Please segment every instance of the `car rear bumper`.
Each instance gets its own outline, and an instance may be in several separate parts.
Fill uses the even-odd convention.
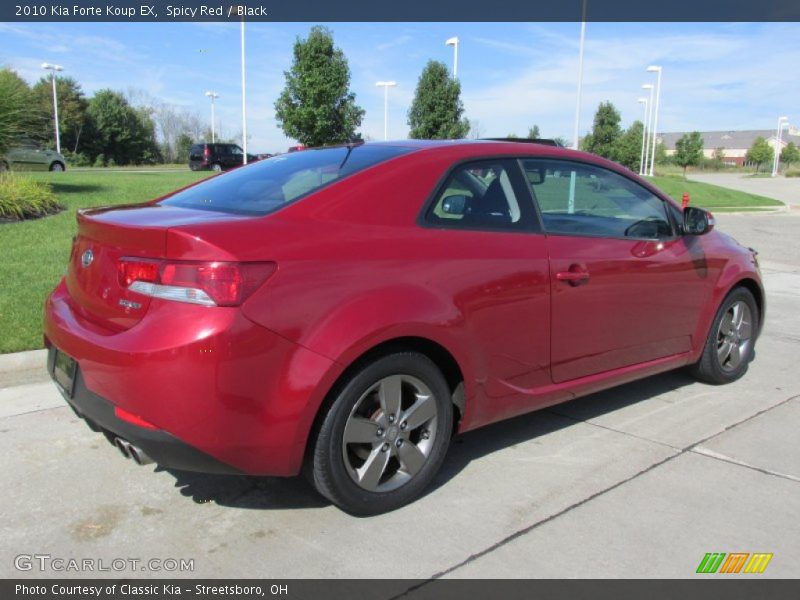
[[[125,421],[116,416],[114,404],[89,390],[79,369],[71,393],[57,384],[57,387],[77,416],[83,419],[92,430],[104,433],[110,442],[120,438],[138,447],[150,458],[162,467],[180,470],[222,474],[242,474],[238,469],[220,461],[185,443],[163,430],[140,427]],[[53,378],[56,347],[51,347],[48,352],[48,371]]]
[[[318,408],[340,370],[335,363],[248,320],[239,308],[214,308],[157,300],[152,301],[145,315],[136,325],[122,332],[105,331],[80,316],[63,281],[45,302],[44,327],[46,343],[73,358],[79,366],[71,404],[78,412],[100,427],[139,446],[156,461],[175,468],[219,472],[220,463],[235,471],[253,475],[292,476],[300,472],[308,434]],[[137,429],[113,416],[115,406],[155,426],[157,430]]]

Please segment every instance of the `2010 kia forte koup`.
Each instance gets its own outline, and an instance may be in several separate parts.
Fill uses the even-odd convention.
[[[703,381],[718,384],[734,381],[746,372],[764,316],[764,294],[755,253],[717,230],[710,214],[696,207],[683,210],[652,185],[616,164],[591,155],[542,144],[485,141],[409,142],[324,147],[276,157],[201,182],[148,203],[81,211],[67,274],[45,303],[45,334],[50,372],[74,411],[139,463],[156,462],[169,469],[293,477],[304,470],[320,493],[352,514],[374,514],[397,508],[417,497],[436,476],[453,434],[685,365]]]

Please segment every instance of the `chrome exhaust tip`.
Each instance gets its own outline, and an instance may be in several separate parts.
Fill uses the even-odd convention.
[[[138,447],[123,439],[123,438],[118,437],[114,439],[114,444],[126,458],[133,459],[139,466],[150,464],[154,462],[147,454]]]

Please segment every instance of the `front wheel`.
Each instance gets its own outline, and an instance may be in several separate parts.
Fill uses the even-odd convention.
[[[453,421],[453,412],[448,385],[440,371],[432,361],[423,355],[411,352],[402,352],[380,358],[366,365],[347,380],[340,388],[329,410],[322,421],[310,461],[310,474],[317,490],[343,510],[356,515],[373,515],[396,509],[414,500],[431,482],[441,466],[449,444]]]
[[[211,165],[211,170],[215,172],[220,172],[222,171],[222,167],[219,163],[215,163]]]
[[[759,326],[759,311],[752,293],[742,286],[731,291],[720,306],[711,327],[701,358],[692,368],[693,374],[700,380],[714,384],[724,384],[732,382],[744,375],[754,355],[754,347]]]
[[[50,165],[49,170],[52,172],[61,172],[65,171],[64,165],[59,162],[55,162]]]

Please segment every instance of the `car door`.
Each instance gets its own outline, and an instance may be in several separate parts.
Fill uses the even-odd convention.
[[[436,192],[424,215],[425,232],[414,242],[420,247],[431,247],[433,263],[443,267],[434,287],[453,299],[457,310],[453,324],[463,328],[470,341],[470,350],[476,355],[475,368],[481,397],[471,418],[473,423],[484,423],[526,412],[536,407],[538,392],[550,385],[549,361],[550,347],[550,287],[546,245],[534,208],[515,160],[493,158],[467,162],[454,167]]]
[[[665,201],[634,180],[612,170],[581,162],[536,159],[521,161],[537,205],[547,237],[550,266],[552,309],[551,368],[553,381],[558,383],[690,351],[693,332],[709,289],[707,273],[693,250],[677,232]]]

